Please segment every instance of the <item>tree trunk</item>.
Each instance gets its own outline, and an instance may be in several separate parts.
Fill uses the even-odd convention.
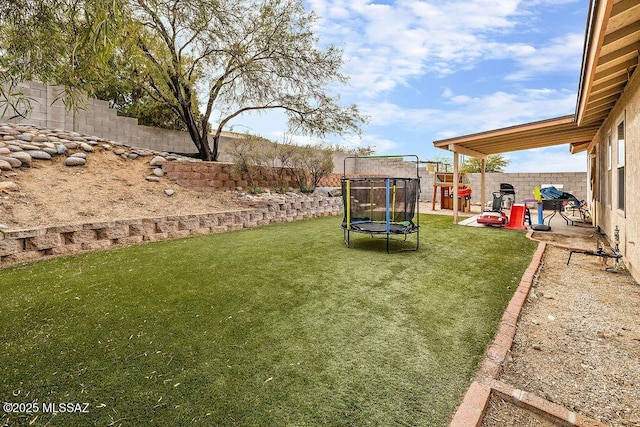
[[[204,133],[201,138],[200,151],[200,156],[201,160],[206,161],[217,161],[217,152],[211,150],[209,146],[208,139],[208,134]]]
[[[217,133],[217,134],[213,136],[213,140],[212,159],[213,161],[217,161],[218,159],[219,138],[220,137],[219,133]]]

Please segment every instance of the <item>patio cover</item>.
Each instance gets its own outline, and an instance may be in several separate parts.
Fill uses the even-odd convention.
[[[583,146],[591,141],[600,127],[597,125],[578,127],[572,115],[550,119],[484,132],[442,140],[434,141],[434,146],[462,154],[478,158],[485,159],[488,155],[564,144],[571,144],[575,146]]]

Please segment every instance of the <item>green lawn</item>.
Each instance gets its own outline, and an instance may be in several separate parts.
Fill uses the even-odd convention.
[[[447,425],[536,247],[522,232],[453,226],[450,217],[423,215],[419,251],[388,255],[383,240],[374,240],[366,235],[353,235],[351,250],[344,247],[339,217],[324,218],[217,235],[157,243],[57,259],[0,270],[0,399],[4,402],[38,402],[41,410],[38,414],[19,415],[0,412],[0,424],[66,425],[163,426],[205,425],[272,426]],[[42,413],[42,403],[89,402],[88,413]]]

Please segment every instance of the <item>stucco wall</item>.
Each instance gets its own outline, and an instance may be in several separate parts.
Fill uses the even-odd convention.
[[[609,204],[604,194],[608,188],[606,181],[601,182],[603,198],[599,201],[594,201],[596,222],[612,241],[616,225],[620,232],[620,248],[624,257],[625,264],[636,280],[640,281],[640,219],[640,200],[637,196],[637,190],[640,185],[640,74],[636,71],[627,86],[622,96],[594,139],[600,148],[593,147],[589,154],[599,156],[599,160],[594,163],[606,166],[607,143],[608,133],[611,132],[612,142],[612,179],[611,186],[612,192]],[[618,184],[617,171],[617,125],[625,119],[625,210],[621,211],[617,209],[617,190]],[[593,190],[593,198],[597,198],[597,185]]]

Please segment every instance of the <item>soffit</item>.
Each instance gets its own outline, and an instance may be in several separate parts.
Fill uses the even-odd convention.
[[[640,2],[636,0],[620,0],[598,1],[592,0],[586,40],[576,114],[576,121],[579,126],[588,125],[602,125],[618,101],[631,77],[637,68],[640,45]]]
[[[434,141],[434,146],[474,157],[484,158],[488,155],[565,144],[569,143],[579,145],[588,144],[593,138],[598,130],[597,126],[578,127],[574,120],[574,115],[562,117],[535,122],[459,137],[442,140]]]

